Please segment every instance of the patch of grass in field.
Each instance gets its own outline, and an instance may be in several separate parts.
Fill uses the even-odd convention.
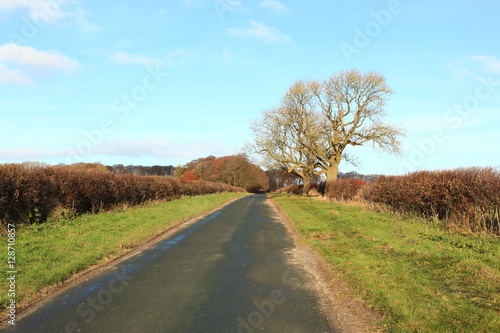
[[[425,223],[420,220],[403,219],[394,215],[369,212],[359,207],[319,201],[309,198],[294,196],[276,196],[275,199],[294,222],[305,242],[314,248],[331,264],[333,269],[341,273],[350,284],[365,300],[367,304],[385,316],[378,324],[387,332],[500,332],[500,239],[492,237],[465,236],[448,232],[431,223]]]
[[[197,216],[214,208],[234,198],[245,196],[245,193],[226,193],[191,197],[163,203],[91,215],[85,215],[69,220],[61,220],[48,222],[43,224],[17,227],[16,247],[17,271],[17,287],[16,304],[32,297],[45,287],[63,282],[68,277],[138,244],[149,237],[162,231],[178,222]],[[9,300],[6,293],[0,293],[0,305],[4,309]],[[7,286],[7,269],[3,269],[0,275],[2,286]],[[6,251],[7,239],[6,234],[2,232],[1,241]]]

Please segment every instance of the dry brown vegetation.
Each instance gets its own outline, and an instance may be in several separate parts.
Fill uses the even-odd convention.
[[[500,170],[492,168],[461,168],[456,170],[422,171],[410,173],[404,176],[380,176],[375,182],[367,182],[357,179],[348,179],[316,185],[320,193],[326,198],[333,201],[342,202],[353,200],[371,207],[374,203],[380,207],[386,207],[394,212],[442,221],[449,228],[469,233],[484,233],[500,235]],[[308,194],[300,184],[279,189],[276,193]]]
[[[264,191],[269,188],[269,182],[266,173],[258,166],[250,162],[249,158],[243,154],[227,156],[218,158],[214,156],[210,156],[193,160],[177,171],[181,179],[192,180],[203,180],[226,184],[243,188],[249,192],[255,192]]]
[[[5,223],[37,223],[46,221],[51,216],[69,217],[73,215],[98,212],[111,209],[119,205],[132,206],[147,202],[160,200],[165,201],[177,199],[183,196],[188,196],[226,192],[246,192],[241,188],[229,185],[203,181],[187,181],[169,177],[153,176],[123,175],[74,168],[66,166],[28,168],[20,164],[0,165],[0,222]]]
[[[416,214],[426,218],[433,218],[446,221],[451,227],[466,231],[492,233],[500,235],[500,172],[492,168],[463,168],[454,170],[432,171],[422,171],[411,173],[405,176],[383,176],[373,183],[365,194],[365,198],[374,202],[387,205],[398,212]]]

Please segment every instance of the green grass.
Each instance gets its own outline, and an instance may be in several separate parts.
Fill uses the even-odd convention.
[[[319,201],[310,198],[291,196],[276,196],[275,200],[291,218],[302,235],[304,241],[318,251],[364,300],[366,304],[383,314],[383,319],[376,325],[388,332],[500,332],[500,239],[493,237],[465,236],[448,232],[429,222],[367,211],[360,207]]]
[[[215,208],[223,203],[246,194],[242,193],[227,193],[223,194],[190,197],[164,203],[92,215],[85,215],[69,220],[52,221],[43,224],[17,227],[16,245],[17,273],[17,288],[16,303],[22,303],[32,298],[45,287],[60,283],[73,274],[93,265],[97,264],[134,246],[139,244],[150,236],[154,235],[179,222],[199,215]],[[7,267],[0,272],[1,286],[7,286]],[[9,299],[6,293],[1,292],[0,297],[0,307],[4,309]],[[1,242],[6,252],[7,240],[6,233],[2,233]]]

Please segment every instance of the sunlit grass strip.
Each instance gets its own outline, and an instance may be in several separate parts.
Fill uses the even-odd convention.
[[[314,248],[331,264],[333,269],[341,273],[350,284],[365,300],[368,305],[381,312],[385,316],[378,324],[388,332],[500,332],[500,239],[493,237],[464,236],[448,232],[433,224],[427,224],[411,219],[402,219],[394,215],[369,212],[358,207],[319,201],[303,197],[278,196],[274,198],[294,222],[306,242]]]
[[[223,193],[191,197],[159,204],[129,209],[122,211],[117,210],[106,213],[80,216],[74,219],[29,226],[18,226],[17,233],[17,282],[18,292],[16,302],[23,303],[45,287],[60,283],[71,275],[110,257],[138,244],[149,237],[162,231],[178,222],[194,217],[211,210],[232,199],[248,195],[245,193]],[[6,293],[2,293],[0,297],[1,306],[4,310],[8,300]],[[1,270],[0,277],[4,286],[7,282],[6,270]],[[8,237],[2,232],[1,242],[6,246]]]

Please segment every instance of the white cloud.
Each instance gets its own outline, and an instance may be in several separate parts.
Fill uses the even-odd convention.
[[[275,0],[266,0],[262,2],[261,2],[260,6],[264,8],[270,9],[274,11],[282,14],[286,14],[291,12],[291,10],[286,6],[280,2]]]
[[[44,149],[29,147],[20,147],[16,148],[0,148],[0,155],[2,161],[37,161],[48,158],[61,158],[67,156],[67,151],[60,149]]]
[[[469,61],[478,63],[482,65],[483,69],[492,74],[500,74],[500,59],[496,57],[492,56],[484,55],[477,55],[468,58]]]
[[[101,27],[87,20],[88,13],[81,7],[80,1],[76,0],[0,0],[0,11],[10,11],[20,9],[27,9],[31,20],[32,20],[34,25],[43,25],[49,23],[54,23],[62,20],[71,22],[82,31],[86,33],[101,31]]]
[[[209,155],[222,156],[231,154],[234,151],[224,143],[212,141],[206,142],[177,142],[166,140],[162,138],[148,138],[136,140],[107,140],[93,147],[92,151],[83,155],[74,155],[79,153],[74,147],[68,147],[68,149],[48,149],[32,147],[0,148],[0,161],[43,161],[47,159],[59,160],[62,163],[73,163],[82,160],[99,160],[102,156],[115,157],[138,158],[138,159],[151,158],[158,158],[168,160],[190,160]]]
[[[227,29],[227,35],[238,38],[244,38],[248,37],[255,38],[264,42],[274,44],[285,43],[289,43],[293,41],[291,37],[280,32],[280,30],[274,27],[267,26],[261,23],[252,20],[248,28],[244,29],[235,28],[231,28]]]
[[[448,63],[445,67],[449,68],[451,73],[455,79],[459,79],[468,78],[474,77],[478,75],[496,75],[500,74],[500,58],[488,55],[475,55],[473,56],[465,57],[459,60]]]
[[[462,64],[452,63],[451,63],[446,67],[449,67],[452,75],[454,79],[460,79],[473,76],[473,72],[469,69],[465,68]]]
[[[11,10],[16,8],[17,7],[26,7],[35,6],[38,1],[39,0],[0,0],[0,9],[4,9]]]
[[[182,143],[170,141],[160,138],[149,138],[137,140],[111,140],[105,141],[94,148],[92,153],[95,154],[110,156],[137,157],[149,157],[171,159],[193,159],[203,155],[227,153],[229,150],[223,143],[213,142],[200,142]]]
[[[183,49],[179,49],[171,52],[160,58],[151,57],[140,54],[136,54],[119,51],[113,53],[109,55],[109,59],[113,62],[119,64],[132,64],[144,66],[149,67],[156,67],[163,66],[167,67],[178,66],[184,66],[189,58],[193,56],[194,52]]]
[[[81,67],[79,62],[68,57],[54,50],[50,51],[41,51],[29,46],[24,46],[12,43],[0,45],[0,83],[7,84],[25,84],[32,83],[36,77],[44,77],[55,71],[73,72],[77,70]],[[9,62],[9,67],[4,64]]]
[[[98,25],[87,20],[88,13],[86,12],[81,8],[77,8],[75,11],[67,13],[68,17],[72,18],[75,24],[82,32],[87,33],[93,33],[98,32],[102,30],[102,27]]]
[[[28,76],[21,73],[15,70],[8,68],[0,63],[0,83],[7,84],[19,84],[23,85],[28,84],[32,82],[32,79]]]
[[[14,10],[20,8],[27,8],[31,19],[37,22],[54,22],[66,16],[62,8],[66,1],[42,0],[0,0],[0,10]]]
[[[184,66],[189,58],[193,56],[195,56],[195,52],[184,49],[177,49],[167,54],[165,58],[166,58],[167,64],[169,66],[179,65],[180,66]]]
[[[14,63],[48,71],[56,70],[69,71],[74,71],[79,69],[80,65],[77,60],[73,60],[62,54],[54,50],[48,51],[41,51],[29,46],[24,46],[12,43],[0,45],[0,61]]]
[[[55,71],[73,72],[77,70],[81,67],[78,61],[69,58],[56,51],[40,51],[32,47],[9,43],[0,45],[0,83],[7,84],[28,84],[33,82],[36,77],[44,77]],[[4,64],[9,63],[10,68]]]
[[[136,64],[144,66],[149,66],[153,67],[162,65],[162,61],[158,59],[149,57],[143,55],[135,54],[128,53],[119,51],[114,53],[110,56],[110,60],[116,63],[121,64]]]

